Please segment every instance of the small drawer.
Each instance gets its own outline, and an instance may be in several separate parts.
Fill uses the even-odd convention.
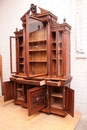
[[[47,86],[57,86],[57,87],[61,86],[61,81],[56,82],[54,81],[48,81],[46,82]]]

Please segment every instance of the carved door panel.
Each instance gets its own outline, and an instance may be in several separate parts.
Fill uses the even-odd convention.
[[[31,89],[27,91],[28,105],[28,114],[29,116],[37,112],[42,109],[46,106],[46,95],[44,94],[46,94],[45,90],[46,92],[45,87],[46,86],[42,87],[36,87]]]
[[[74,90],[73,90],[70,88],[66,87],[65,100],[66,104],[65,102],[65,108],[68,113],[72,116],[74,116]]]
[[[8,82],[3,82],[4,94],[4,101],[8,101],[14,99],[14,83],[10,81],[6,81]]]

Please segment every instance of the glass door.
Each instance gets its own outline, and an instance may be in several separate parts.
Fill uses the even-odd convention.
[[[59,77],[63,76],[63,48],[62,50],[63,46],[63,37],[62,33],[63,35],[62,31],[54,30],[52,30],[51,33],[51,69],[52,67],[51,71],[51,75],[54,77]]]
[[[28,26],[25,26],[28,27],[28,31],[27,28],[26,27],[27,34],[27,43],[26,41],[27,46],[26,51],[27,49],[27,66],[28,70],[27,73],[29,77],[33,77],[37,76],[46,75],[47,73],[47,33],[46,24],[41,20],[37,18],[35,18],[31,16],[28,19]]]
[[[58,31],[58,76],[61,76],[59,77],[63,76],[63,51],[62,47],[63,45],[63,41],[62,36],[63,38],[62,34],[64,34],[60,31]]]
[[[10,62],[11,70],[11,74],[16,73],[17,73],[17,68],[16,55],[16,37],[11,36],[10,39]]]

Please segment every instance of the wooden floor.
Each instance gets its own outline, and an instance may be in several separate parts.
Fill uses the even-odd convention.
[[[75,114],[74,118],[69,115],[68,115],[64,118],[56,115],[50,114],[50,115],[43,113],[39,112],[35,114],[34,115],[29,117],[28,114],[28,112],[26,108],[23,108],[17,105],[15,105],[11,102],[13,101],[6,102],[6,104],[3,100],[3,97],[0,97],[0,130],[73,130],[77,123],[81,115],[81,113],[77,112],[75,112]]]

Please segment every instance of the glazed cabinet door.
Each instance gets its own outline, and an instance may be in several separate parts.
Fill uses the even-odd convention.
[[[4,101],[8,101],[14,99],[14,83],[10,81],[6,81],[8,82],[3,82],[4,94]]]
[[[36,87],[31,89],[27,91],[28,105],[28,114],[29,116],[37,112],[42,109],[46,106],[46,95],[44,94],[46,94],[45,90],[46,92],[45,87],[46,86],[42,87]]]
[[[25,49],[24,44],[23,31],[17,31],[16,33],[15,31],[15,36],[17,37],[12,37],[11,35],[10,40],[10,59],[11,73],[15,73],[20,75],[22,75],[20,76],[25,75]]]
[[[37,19],[33,17],[27,15],[26,18],[26,55],[27,73],[28,77],[33,77],[45,75],[47,74],[47,28],[46,24],[45,24],[40,20],[42,19],[37,18]]]
[[[74,116],[74,90],[73,90],[70,88],[66,87],[65,92],[65,110],[72,116]]]
[[[58,76],[56,77],[60,76],[59,77],[63,76],[63,32],[61,31],[55,30],[51,30],[51,76]]]
[[[11,72],[12,74],[17,72],[17,68],[16,59],[16,37],[10,36],[10,60]]]

